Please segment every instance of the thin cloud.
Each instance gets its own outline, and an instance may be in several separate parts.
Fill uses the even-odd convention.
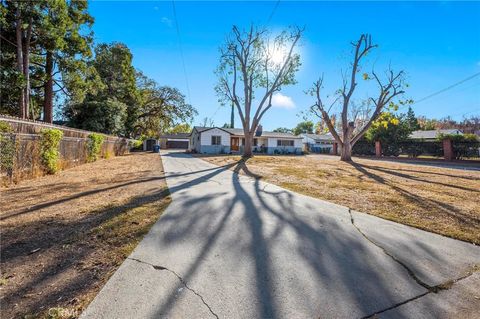
[[[161,22],[169,27],[172,27],[172,20],[166,17],[162,17],[161,20]]]
[[[290,109],[291,109],[295,108],[295,104],[292,99],[291,97],[284,95],[280,93],[275,93],[272,98],[272,106],[277,108]]]

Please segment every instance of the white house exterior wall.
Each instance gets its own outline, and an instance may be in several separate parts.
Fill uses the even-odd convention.
[[[268,138],[267,145],[267,154],[283,153],[285,152],[290,153],[294,153],[298,154],[302,152],[302,138],[290,138],[287,137],[283,138]],[[277,141],[279,140],[293,140],[294,142],[294,146],[277,146]]]
[[[201,153],[213,154],[218,153],[230,153],[230,134],[227,132],[217,128],[213,128],[200,133],[200,144],[197,151]],[[221,136],[221,145],[212,145],[211,140],[213,136]]]

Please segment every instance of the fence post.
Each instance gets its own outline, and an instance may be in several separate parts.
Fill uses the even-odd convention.
[[[333,144],[333,155],[337,155],[338,153],[338,144],[339,143],[335,142]]]
[[[382,156],[381,143],[380,141],[375,141],[375,153],[376,157],[380,157]]]
[[[445,139],[444,138],[443,143],[444,161],[452,161],[453,157],[453,149],[452,140],[450,139]]]

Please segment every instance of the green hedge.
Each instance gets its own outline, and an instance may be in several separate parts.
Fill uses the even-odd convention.
[[[352,154],[355,155],[375,155],[375,143],[369,141],[365,139],[361,139],[356,143],[355,143],[352,149]]]
[[[12,176],[14,165],[16,150],[16,145],[15,138],[13,134],[13,130],[9,124],[0,120],[0,171],[6,172],[8,176]]]
[[[87,160],[88,162],[92,162],[97,161],[100,155],[102,145],[104,140],[104,136],[101,134],[96,133],[92,133],[88,135],[88,141],[86,145],[87,147]]]
[[[40,156],[42,164],[45,170],[49,174],[55,174],[58,170],[58,163],[60,155],[59,149],[61,140],[63,136],[63,132],[57,129],[44,129],[41,131],[40,150]]]

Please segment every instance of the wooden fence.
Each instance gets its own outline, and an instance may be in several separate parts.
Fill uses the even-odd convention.
[[[8,123],[13,128],[13,133],[3,134],[1,139],[0,148],[5,147],[8,141],[10,145],[14,145],[14,152],[10,153],[0,149],[0,163],[11,161],[11,159],[6,159],[5,156],[11,156],[13,160],[13,165],[0,165],[0,180],[2,185],[43,175],[45,174],[40,160],[40,133],[42,129],[57,129],[63,131],[63,137],[60,143],[60,158],[59,165],[60,169],[66,169],[87,162],[87,151],[86,146],[89,139],[88,135],[94,132],[57,125],[0,115],[0,121]],[[102,134],[104,137],[100,155],[105,158],[127,154],[133,141],[125,138]]]

